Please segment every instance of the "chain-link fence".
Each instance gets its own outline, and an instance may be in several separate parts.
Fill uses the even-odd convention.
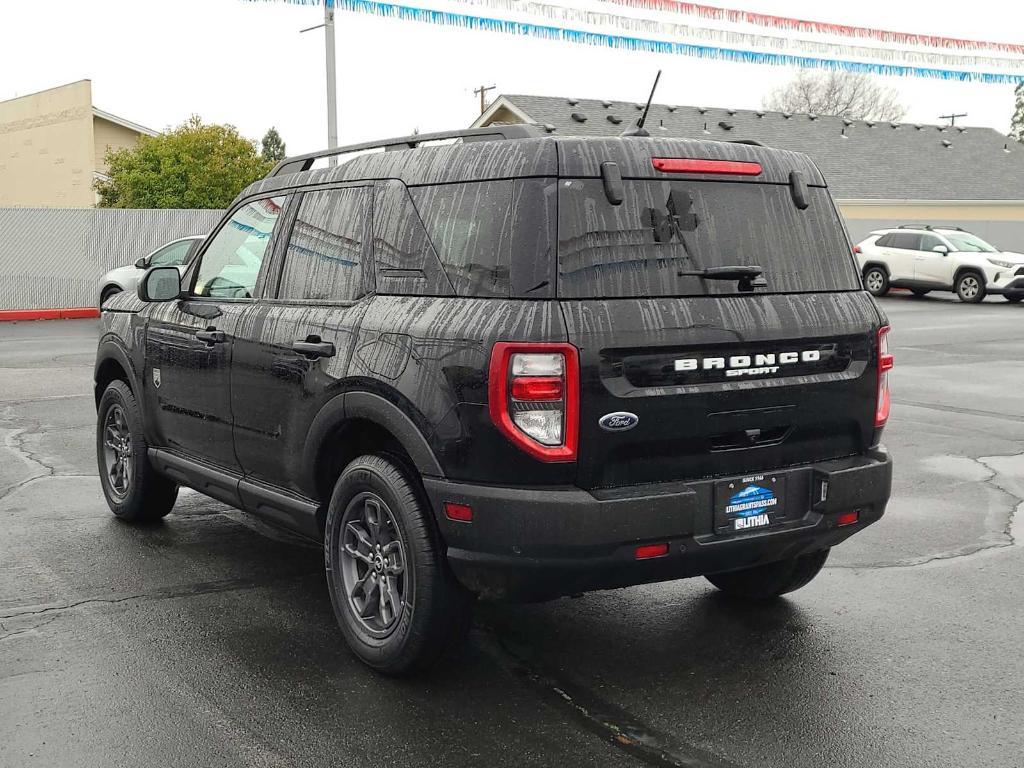
[[[100,277],[111,268],[128,265],[168,241],[187,235],[208,233],[224,213],[218,210],[147,210],[0,208],[0,310],[87,307],[98,305]]]

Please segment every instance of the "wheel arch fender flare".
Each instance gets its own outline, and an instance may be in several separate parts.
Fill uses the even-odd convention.
[[[315,488],[315,475],[321,453],[334,433],[348,421],[358,419],[372,422],[392,435],[404,449],[420,474],[425,476],[444,477],[444,472],[427,440],[411,418],[397,405],[378,394],[361,391],[352,391],[339,394],[327,402],[316,415],[311,424],[304,444],[302,461],[303,485],[308,488]]]
[[[867,261],[862,268],[861,273],[862,275],[872,268],[879,268],[885,273],[887,278],[891,276],[888,266],[884,262],[872,260],[873,261]]]
[[[124,372],[128,379],[127,384],[138,399],[141,395],[137,372],[129,354],[118,342],[109,338],[100,342],[97,349],[97,355],[94,367],[94,395],[97,406],[103,393],[100,389],[99,383],[103,377],[102,374],[112,362],[117,364]]]
[[[980,277],[983,285],[987,284],[988,279],[982,268],[974,265],[961,265],[956,270],[953,277],[954,289],[961,278],[965,273],[972,273]]]

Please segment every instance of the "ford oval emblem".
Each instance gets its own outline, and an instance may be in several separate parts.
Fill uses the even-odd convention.
[[[599,419],[599,426],[606,431],[623,431],[628,430],[636,426],[639,420],[635,414],[628,412],[613,412],[605,415]]]

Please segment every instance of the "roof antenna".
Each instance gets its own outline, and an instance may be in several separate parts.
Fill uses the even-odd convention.
[[[628,129],[621,134],[623,136],[633,136],[644,137],[651,136],[644,127],[655,91],[657,87],[661,73],[660,68],[656,75],[648,100],[644,109],[635,126]]]

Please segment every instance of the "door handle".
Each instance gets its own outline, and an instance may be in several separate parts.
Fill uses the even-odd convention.
[[[333,343],[320,341],[317,337],[310,337],[305,340],[298,340],[292,343],[292,349],[310,358],[320,358],[333,357],[336,353],[335,347]]]
[[[226,334],[222,331],[211,328],[210,329],[197,331],[194,334],[197,339],[211,345],[222,343],[226,340]]]

